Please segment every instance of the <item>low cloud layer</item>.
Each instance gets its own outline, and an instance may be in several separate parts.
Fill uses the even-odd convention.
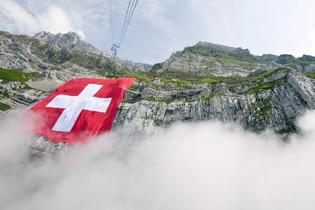
[[[186,210],[197,209],[238,210],[265,209],[272,210],[315,209],[315,202],[312,198],[315,187],[315,130],[315,112],[308,114],[299,121],[303,134],[298,136],[292,136],[286,143],[270,132],[258,135],[244,131],[236,125],[225,125],[218,122],[212,122],[193,124],[180,124],[167,129],[160,129],[150,136],[133,137],[123,132],[116,131],[103,136],[88,144],[72,146],[54,157],[46,157],[40,160],[30,162],[27,155],[31,128],[24,126],[20,119],[7,120],[0,123],[0,209],[8,210],[19,209],[46,210],[63,209],[72,210],[100,209],[123,210],[160,210],[175,209]]]
[[[35,13],[31,13],[30,11],[23,7],[15,1],[9,0],[1,0],[0,5],[1,10],[0,15],[1,20],[0,23],[0,30],[8,30],[11,32],[26,34],[33,34],[37,33],[41,31],[48,31],[52,33],[66,33],[70,31],[74,31],[78,33],[82,36],[84,36],[84,34],[68,16],[67,12],[63,9],[59,7],[54,4],[50,4],[48,7],[43,10],[39,11]]]

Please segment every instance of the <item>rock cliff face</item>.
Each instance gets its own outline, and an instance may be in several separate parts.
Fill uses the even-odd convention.
[[[124,103],[119,110],[115,122],[115,126],[124,126],[131,122],[139,128],[143,128],[147,126],[164,126],[181,121],[192,121],[219,120],[224,122],[233,121],[237,121],[241,123],[245,129],[259,132],[269,128],[279,133],[290,133],[298,131],[295,125],[296,118],[302,115],[306,110],[315,108],[315,80],[306,77],[292,70],[284,69],[280,69],[268,75],[264,75],[248,78],[246,84],[242,87],[241,82],[229,84],[221,83],[209,86],[204,84],[189,85],[189,87],[184,88],[164,87],[161,91],[159,82],[150,85],[136,84],[133,91],[129,92]]]
[[[271,129],[277,133],[286,136],[300,131],[296,124],[296,119],[301,116],[308,110],[315,109],[315,79],[309,78],[294,70],[288,69],[278,69],[271,72],[267,72],[233,81],[228,78],[216,83],[193,83],[181,85],[172,80],[167,83],[163,82],[158,78],[153,81],[147,82],[138,81],[134,85],[127,93],[124,101],[118,110],[116,116],[113,129],[132,128],[133,132],[142,132],[144,128],[166,127],[176,122],[197,122],[211,120],[218,120],[224,122],[237,122],[241,124],[244,129],[259,133],[267,129]],[[36,156],[56,152],[66,146],[64,143],[55,144],[50,142],[44,138],[39,138],[34,141],[31,146],[32,154]]]
[[[73,33],[53,35],[46,33],[39,33],[35,37],[17,36],[4,32],[0,32],[0,109],[2,114],[11,109],[22,108],[38,101],[47,95],[57,85],[73,77],[134,77],[139,78],[134,86],[127,92],[125,100],[117,112],[114,127],[134,126],[138,131],[148,126],[167,126],[175,122],[184,121],[194,121],[219,120],[224,122],[237,121],[245,128],[252,131],[259,132],[269,128],[281,134],[287,134],[299,131],[295,124],[296,119],[309,109],[315,109],[315,58],[307,55],[297,58],[287,55],[276,56],[271,54],[260,56],[253,55],[246,49],[229,47],[202,42],[174,54],[165,62],[152,66],[139,64],[139,69],[131,62],[121,62],[101,53],[95,48],[82,40]],[[45,139],[40,139],[35,145],[39,144]]]

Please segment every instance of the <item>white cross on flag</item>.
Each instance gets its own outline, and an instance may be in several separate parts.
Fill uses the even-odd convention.
[[[36,128],[36,132],[41,135],[48,137],[51,141],[56,142],[64,141],[70,143],[86,140],[88,137],[97,135],[103,132],[110,130],[118,108],[124,97],[125,92],[133,83],[135,79],[133,78],[123,78],[119,79],[74,79],[57,88],[55,92],[42,101],[35,105],[31,110],[41,115],[41,121]]]

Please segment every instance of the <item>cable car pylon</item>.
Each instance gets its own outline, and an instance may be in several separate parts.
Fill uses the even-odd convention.
[[[111,48],[113,58],[114,57],[116,57],[118,53],[118,48],[119,50],[120,46],[118,43],[114,43]]]

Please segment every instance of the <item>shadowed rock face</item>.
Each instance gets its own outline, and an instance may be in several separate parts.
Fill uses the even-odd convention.
[[[282,54],[284,55],[280,55],[278,58],[278,61],[277,62],[284,65],[292,63],[294,60],[295,62],[295,57],[291,55],[287,54]]]

